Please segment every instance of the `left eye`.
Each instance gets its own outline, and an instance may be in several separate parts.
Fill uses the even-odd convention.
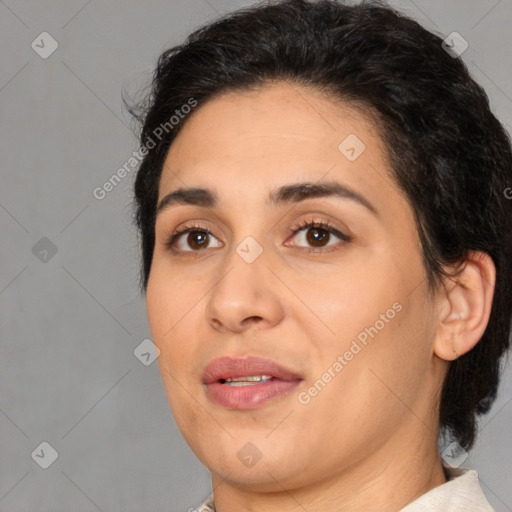
[[[292,235],[300,235],[296,238],[310,245],[311,250],[314,251],[333,244],[329,243],[331,240],[331,235],[333,235],[339,239],[346,242],[350,241],[350,238],[326,222],[314,222],[312,221],[298,226],[292,230]]]

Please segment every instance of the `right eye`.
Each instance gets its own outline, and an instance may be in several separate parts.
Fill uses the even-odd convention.
[[[210,237],[215,238],[211,232],[202,226],[196,225],[192,225],[190,226],[186,226],[174,232],[165,243],[166,247],[176,252],[197,252],[209,248]],[[220,242],[216,247],[222,246]],[[187,244],[191,250],[186,248]],[[189,236],[184,237],[185,233]]]

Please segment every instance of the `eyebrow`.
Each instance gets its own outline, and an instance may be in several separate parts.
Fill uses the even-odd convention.
[[[285,185],[271,192],[268,198],[267,202],[272,205],[295,203],[314,198],[323,197],[335,197],[347,200],[351,200],[363,206],[377,216],[379,215],[377,209],[363,196],[349,187],[333,181],[328,182],[314,183],[307,182]],[[180,188],[168,194],[162,198],[157,207],[156,216],[173,205],[190,205],[214,208],[219,204],[219,199],[217,194],[212,190],[205,188],[196,187],[194,188]]]

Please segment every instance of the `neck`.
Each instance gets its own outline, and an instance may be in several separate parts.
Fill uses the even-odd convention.
[[[437,438],[432,431],[426,428],[421,433],[414,429],[413,435],[406,435],[405,427],[377,451],[353,465],[314,483],[307,486],[293,488],[283,479],[280,483],[274,479],[277,490],[273,492],[256,492],[249,487],[212,473],[212,485],[216,512],[232,512],[243,510],[250,512],[260,512],[274,510],[284,512],[296,512],[300,511],[317,512],[328,510],[359,512],[374,510],[382,512],[396,512],[430,490],[446,482],[445,476],[438,451]]]

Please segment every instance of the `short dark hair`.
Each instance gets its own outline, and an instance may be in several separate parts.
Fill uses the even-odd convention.
[[[413,209],[430,290],[436,290],[449,265],[463,262],[470,250],[484,251],[491,256],[496,267],[497,279],[489,323],[481,339],[474,348],[451,363],[443,386],[440,407],[440,425],[465,448],[472,448],[476,434],[476,416],[487,412],[496,397],[500,374],[501,357],[509,347],[512,311],[512,200],[507,199],[506,192],[512,184],[512,153],[510,139],[506,131],[491,111],[486,93],[471,77],[465,64],[445,51],[442,38],[423,28],[420,24],[390,7],[377,2],[365,1],[357,5],[346,5],[334,0],[284,0],[270,3],[262,3],[233,12],[193,32],[182,45],[172,47],[160,55],[151,85],[151,91],[145,100],[127,108],[141,124],[140,145],[148,148],[158,132],[158,141],[142,160],[134,185],[134,220],[142,239],[142,262],[139,285],[142,292],[146,292],[155,242],[155,217],[160,177],[169,147],[186,120],[170,127],[169,118],[192,98],[200,105],[222,93],[257,88],[278,81],[313,87],[349,104],[365,108],[378,120],[377,127],[386,146],[395,182],[405,193]]]

